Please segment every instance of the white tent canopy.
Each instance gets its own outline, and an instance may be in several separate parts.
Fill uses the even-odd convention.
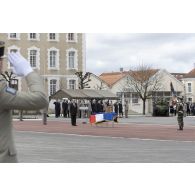
[[[89,99],[87,100],[96,99],[110,99],[114,100],[115,99],[120,99],[117,96],[110,91],[108,90],[102,90],[84,89],[74,89],[76,90],[70,89],[62,89],[60,90],[59,90],[54,94],[49,97],[51,99],[61,99],[65,98],[72,99]]]

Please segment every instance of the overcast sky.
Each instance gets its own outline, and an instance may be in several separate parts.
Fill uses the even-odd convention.
[[[100,33],[98,34],[86,34],[86,65],[87,71],[92,72],[98,75],[104,72],[108,72],[117,71],[122,67],[127,70],[131,67],[142,63],[150,65],[155,68],[162,68],[167,70],[170,72],[188,72],[194,68],[195,58],[195,33],[186,34],[178,33],[140,33],[110,34],[106,34]]]

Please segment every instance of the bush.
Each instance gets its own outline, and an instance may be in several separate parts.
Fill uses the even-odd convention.
[[[169,116],[169,104],[166,102],[162,100],[161,101],[155,102],[153,105],[153,116]]]

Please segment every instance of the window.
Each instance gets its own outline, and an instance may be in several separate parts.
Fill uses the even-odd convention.
[[[56,93],[57,89],[57,80],[53,79],[51,80],[50,81],[50,95],[54,95],[52,94]]]
[[[57,49],[53,47],[53,48],[48,49],[48,69],[59,69],[59,49]]]
[[[76,89],[76,81],[74,80],[69,80],[69,89]]]
[[[122,98],[122,92],[117,92],[116,95],[117,97]]]
[[[40,40],[40,34],[38,33],[28,33],[28,40],[36,41]]]
[[[48,33],[48,41],[59,41],[59,33]]]
[[[31,67],[35,68],[36,66],[37,68],[37,50],[30,50],[30,61]]]
[[[56,34],[54,33],[49,33],[49,39],[51,40],[55,40],[56,38]]]
[[[67,42],[77,42],[77,34],[75,33],[68,33],[67,36]]]
[[[130,98],[131,97],[131,93],[129,92],[124,92],[124,98]]]
[[[15,52],[21,51],[20,50],[20,48],[16,47],[18,46],[13,45],[9,47],[8,48],[8,53]],[[12,67],[13,66],[8,60],[8,68]]]
[[[192,104],[192,98],[188,98],[188,102],[191,102]]]
[[[68,40],[70,41],[74,41],[74,33],[68,33]]]
[[[15,33],[10,33],[10,38],[17,38],[17,34]]]
[[[78,54],[76,49],[72,48],[71,48],[66,51],[67,63],[67,69],[78,69]]]
[[[164,92],[164,96],[170,97],[171,96],[170,92]]]
[[[192,84],[191,83],[187,83],[187,87],[188,93],[191,93],[192,91]]]
[[[30,63],[32,68],[35,68],[40,69],[40,49],[36,47],[32,46],[34,47],[28,48],[28,60]]]
[[[159,97],[163,97],[163,92],[162,91],[158,91],[157,93],[156,91],[156,96]]]
[[[78,51],[76,49],[72,48],[71,48],[67,50],[66,49],[67,64],[67,69],[78,69]]]
[[[139,98],[138,94],[134,93],[132,93],[132,103],[138,103],[138,98]]]
[[[36,39],[36,33],[30,33],[30,39]]]
[[[8,39],[15,39],[19,40],[20,38],[20,34],[18,33],[8,33]]]
[[[69,54],[69,68],[75,68],[75,52],[74,51],[70,51]]]
[[[56,64],[57,56],[57,51],[50,51],[50,62],[49,63],[51,68],[55,68],[57,63]]]

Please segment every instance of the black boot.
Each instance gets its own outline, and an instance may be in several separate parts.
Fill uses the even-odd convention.
[[[176,130],[182,130],[181,127],[181,125],[178,126],[180,127]]]

